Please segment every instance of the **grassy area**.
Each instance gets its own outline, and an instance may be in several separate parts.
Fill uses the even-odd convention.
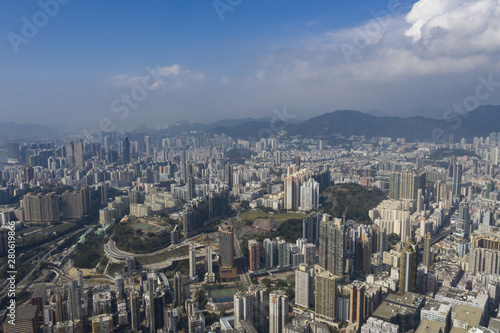
[[[16,233],[17,236],[21,236],[27,233],[37,230],[41,230],[43,228],[39,227],[26,227],[28,228],[24,228],[23,230]]]
[[[176,257],[180,257],[188,255],[189,251],[189,247],[190,246],[186,245],[177,249],[169,251],[159,254],[151,256],[141,257],[136,257],[136,261],[141,265],[146,265],[165,261]]]
[[[22,246],[26,245],[35,244],[40,242],[52,236],[54,232],[59,235],[66,232],[75,226],[75,223],[60,223],[62,224],[55,225],[45,229],[41,232],[37,232],[29,235],[25,237],[18,239],[18,244],[22,245]],[[26,229],[19,233],[20,234],[42,228],[35,227],[31,227]]]
[[[272,218],[276,220],[277,222],[282,223],[288,220],[293,219],[303,219],[307,216],[305,214],[299,213],[279,213],[281,214],[276,214],[272,215]]]
[[[269,215],[266,213],[260,210],[251,210],[253,211],[248,211],[240,214],[240,217],[244,220],[253,221],[259,218],[269,218]]]
[[[51,227],[46,230],[48,232],[55,232],[57,233],[64,232],[70,229],[75,226],[75,223],[60,223],[62,224],[55,225]]]
[[[210,290],[209,293],[210,297],[224,297],[233,296],[240,290],[237,288],[225,288],[227,289],[222,289]]]
[[[286,213],[268,214],[260,210],[251,210],[253,211],[248,211],[240,214],[240,216],[243,220],[248,221],[253,221],[259,218],[272,218],[276,220],[277,222],[282,223],[288,220],[293,219],[301,219],[305,218],[306,215],[301,213]]]

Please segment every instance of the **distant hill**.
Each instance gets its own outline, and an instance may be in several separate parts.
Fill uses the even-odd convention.
[[[463,137],[469,140],[474,137],[485,136],[492,132],[500,131],[500,106],[481,106],[469,113],[450,119],[444,120],[444,115],[437,119],[421,117],[392,117],[386,116],[380,117],[353,110],[340,110],[315,117],[299,124],[287,124],[284,128],[288,136],[321,137],[330,137],[338,133],[345,137],[356,136],[404,138],[408,140],[433,141],[446,141],[449,135],[453,135],[456,141]],[[267,137],[269,132],[272,132],[270,123],[252,120],[233,127],[217,127],[212,130],[213,133],[224,134],[232,137],[245,139]]]

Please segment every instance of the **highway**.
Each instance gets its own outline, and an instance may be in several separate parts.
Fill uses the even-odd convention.
[[[32,282],[27,283],[28,279],[30,279],[35,272],[39,269],[41,264],[49,258],[53,250],[57,247],[66,239],[86,229],[86,227],[83,227],[48,243],[40,245],[30,250],[30,252],[36,250],[40,248],[45,248],[45,250],[32,256],[28,259],[23,259],[22,263],[16,259],[16,266],[20,265],[23,263],[29,263],[34,260],[38,260],[36,264],[24,277],[21,281],[16,281],[16,293],[28,287]],[[4,299],[7,295],[8,289],[6,285],[0,292],[0,301]]]

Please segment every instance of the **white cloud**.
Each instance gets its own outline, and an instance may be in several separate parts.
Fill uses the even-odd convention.
[[[144,76],[132,76],[129,74],[119,74],[112,77],[111,81],[115,87],[124,88],[122,87],[131,88],[138,85],[143,85],[145,80],[151,85],[153,91],[160,87],[165,86],[170,90],[184,88],[189,88],[193,83],[205,80],[205,75],[201,72],[188,70],[177,64],[172,64],[174,65],[164,67],[156,66],[156,68],[147,67],[144,71]],[[160,78],[160,80],[155,79],[154,77]]]
[[[406,16],[406,20],[411,26],[404,34],[413,38],[413,43],[423,51],[437,55],[451,54],[462,57],[481,52],[492,52],[500,50],[500,0],[478,0],[474,1],[458,0],[422,0],[415,4],[410,13]]]

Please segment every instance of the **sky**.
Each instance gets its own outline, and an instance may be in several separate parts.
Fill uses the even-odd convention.
[[[120,131],[141,123],[154,127],[182,120],[207,123],[222,119],[272,117],[275,109],[284,109],[299,120],[341,109],[357,110],[379,115],[420,115],[443,119],[456,104],[465,113],[480,104],[500,105],[500,29],[500,0],[344,0],[271,0],[213,0],[193,1],[161,0],[40,0],[0,1],[0,122],[13,121],[20,123],[53,124],[69,127]]]

